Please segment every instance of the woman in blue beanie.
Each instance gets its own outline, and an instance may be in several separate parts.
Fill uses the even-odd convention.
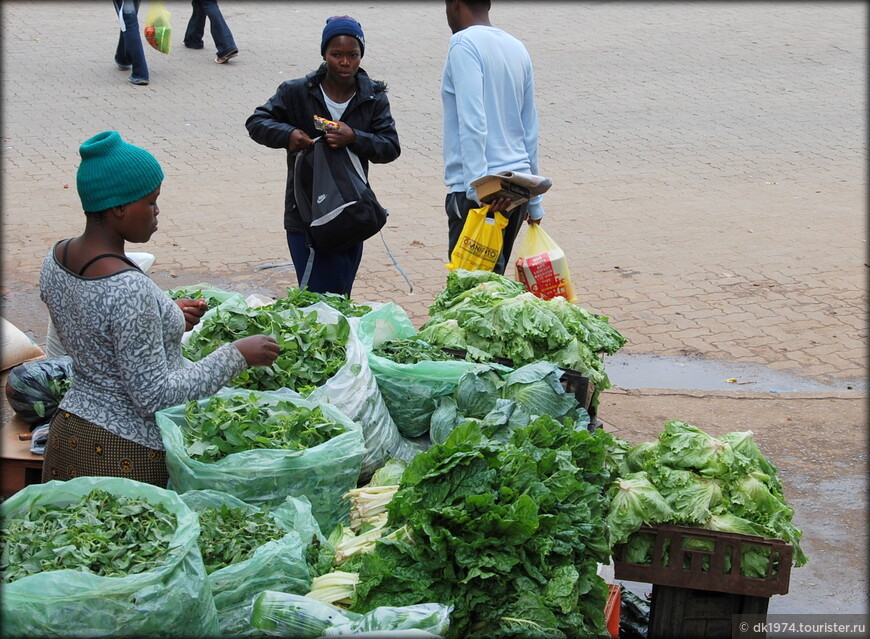
[[[117,131],[105,131],[84,142],[80,148],[81,161],[77,173],[77,189],[87,221],[82,235],[57,242],[43,261],[40,277],[40,293],[63,346],[73,362],[72,384],[52,418],[44,458],[42,481],[67,480],[79,476],[120,476],[165,487],[168,479],[164,448],[154,414],[158,410],[213,394],[248,366],[268,366],[277,358],[279,347],[274,338],[262,335],[244,338],[225,345],[200,361],[192,362],[181,356],[181,335],[194,326],[205,311],[204,300],[173,300],[125,255],[125,242],[146,243],[157,229],[159,210],[157,203],[164,174],[158,161],[147,151],[124,141]]]
[[[384,82],[372,80],[360,66],[365,50],[365,39],[360,23],[347,15],[328,18],[321,34],[320,52],[324,61],[318,69],[301,78],[285,81],[265,104],[256,108],[246,122],[246,127],[252,139],[266,147],[286,150],[288,171],[285,193],[284,222],[288,245],[300,287],[310,255],[305,228],[296,203],[293,169],[296,155],[313,144],[315,139],[322,136],[331,148],[346,148],[358,157],[364,172],[368,175],[369,163],[390,163],[400,155],[400,145]],[[347,249],[327,254],[315,252],[307,288],[314,292],[350,295],[362,256],[363,246],[361,242]],[[315,126],[315,116],[339,123],[335,130],[321,132]]]

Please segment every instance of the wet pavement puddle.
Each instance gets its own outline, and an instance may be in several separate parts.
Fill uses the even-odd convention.
[[[761,365],[726,362],[701,358],[618,353],[604,358],[605,369],[614,387],[629,389],[646,388],[700,390],[736,390],[773,393],[786,392],[867,391],[867,381],[832,380],[827,383],[785,372],[773,370]]]

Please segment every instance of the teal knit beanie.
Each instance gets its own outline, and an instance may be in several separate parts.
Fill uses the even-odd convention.
[[[125,142],[117,131],[105,131],[94,136],[83,143],[79,150],[82,159],[77,172],[77,188],[84,212],[97,212],[136,201],[153,191],[160,185],[165,177],[159,163],[151,153],[141,148]]]

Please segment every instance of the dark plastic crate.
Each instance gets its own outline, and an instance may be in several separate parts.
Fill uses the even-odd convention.
[[[767,614],[769,598],[653,584],[647,639],[732,639],[732,616],[737,615],[758,615],[765,618]],[[766,633],[741,632],[741,637],[760,639],[766,638]]]
[[[681,526],[663,525],[642,527],[635,533],[655,536],[651,564],[627,562],[625,543],[614,547],[614,574],[617,579],[684,588],[758,597],[768,597],[775,594],[787,594],[792,562],[793,546],[781,540]],[[741,558],[743,550],[751,547],[769,550],[768,562],[765,578],[750,577],[741,574]],[[710,546],[714,549],[698,549],[699,545]]]
[[[591,406],[591,401],[594,394],[594,386],[588,377],[575,370],[559,367],[562,372],[560,380],[565,391],[573,394],[582,407],[586,409],[592,419],[596,416]],[[465,350],[449,348],[442,348],[442,350],[456,358],[465,360],[467,355]],[[513,362],[509,358],[492,357],[490,362],[498,364],[512,368],[516,368]]]

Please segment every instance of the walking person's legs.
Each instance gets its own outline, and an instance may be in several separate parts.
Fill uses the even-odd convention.
[[[183,40],[185,47],[198,50],[204,48],[203,38],[206,18],[206,13],[203,9],[201,0],[191,0],[192,12],[185,33],[184,40]]]
[[[238,54],[238,49],[235,43],[232,33],[223,16],[217,0],[201,0],[202,9],[208,17],[210,25],[210,31],[216,47],[216,62],[223,63],[230,59]]]
[[[115,55],[115,63],[121,69],[132,68],[132,73],[129,79],[134,84],[146,85],[149,81],[149,73],[139,29],[138,16],[140,0],[113,0],[117,13],[123,21],[124,30],[120,32],[119,40]]]

